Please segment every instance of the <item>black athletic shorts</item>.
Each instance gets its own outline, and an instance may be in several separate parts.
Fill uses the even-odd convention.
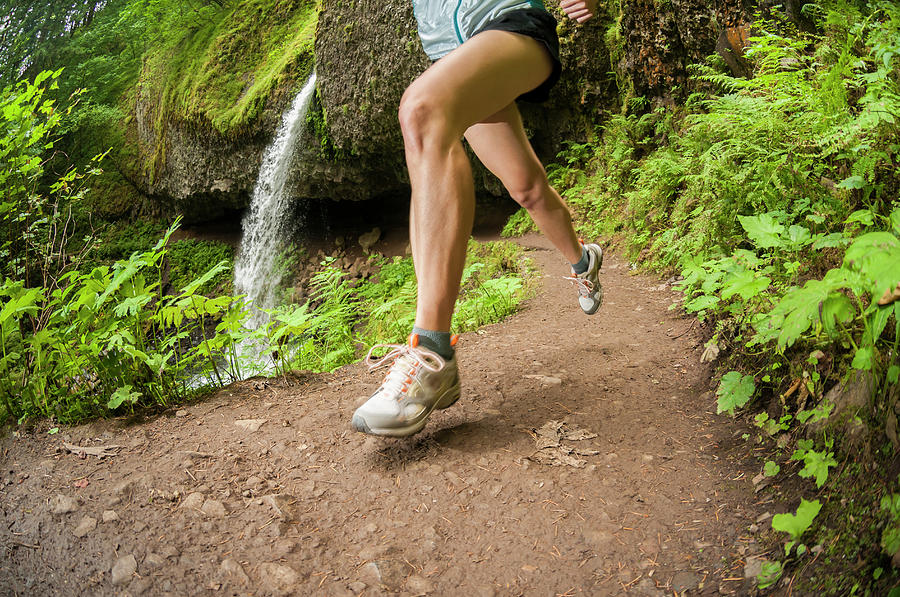
[[[562,68],[559,52],[559,41],[556,29],[557,21],[550,13],[545,10],[534,8],[528,8],[520,10],[514,10],[504,14],[495,20],[488,23],[478,31],[494,30],[507,31],[531,37],[542,43],[546,48],[551,58],[553,65],[551,74],[543,83],[534,89],[521,95],[518,99],[539,103],[547,100],[551,89],[559,80]]]

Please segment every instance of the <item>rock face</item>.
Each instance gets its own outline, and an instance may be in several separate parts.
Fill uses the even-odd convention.
[[[429,63],[418,40],[410,0],[322,0],[314,51],[319,91],[307,121],[306,137],[298,148],[293,185],[297,198],[364,199],[408,193],[407,182],[397,111],[403,90]],[[628,0],[584,25],[577,25],[548,3],[558,18],[564,74],[548,102],[540,107],[520,102],[526,128],[541,159],[553,159],[565,140],[582,141],[590,136],[606,111],[617,110],[622,95],[669,99],[688,81],[687,66],[718,50],[740,75],[740,52],[747,38],[748,0],[668,0]],[[296,72],[270,95],[261,116],[245,129],[227,136],[202,123],[186,122],[158,111],[160,100],[149,87],[138,89],[130,133],[139,148],[132,179],[138,188],[156,200],[164,210],[182,213],[189,222],[208,219],[248,205],[264,151],[296,89],[300,88],[309,72]],[[499,183],[476,164],[475,171],[478,190],[501,194]]]

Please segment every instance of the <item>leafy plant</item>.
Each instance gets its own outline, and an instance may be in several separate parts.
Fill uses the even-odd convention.
[[[751,375],[743,375],[737,371],[731,371],[722,377],[717,393],[718,397],[717,406],[717,412],[720,414],[726,411],[733,416],[735,408],[743,407],[752,398],[755,388],[755,384]]]
[[[814,449],[814,440],[802,439],[798,441],[798,447],[791,456],[791,460],[802,461],[804,465],[803,469],[798,473],[800,477],[807,478],[814,477],[818,488],[821,488],[828,476],[828,469],[837,465],[833,452],[819,452]]]
[[[785,552],[789,554],[793,547],[810,527],[821,509],[821,503],[817,500],[810,502],[801,498],[801,503],[798,507],[796,514],[787,513],[783,514],[777,514],[773,516],[771,525],[774,530],[788,533],[791,537],[793,541],[788,542],[785,547]],[[805,546],[803,549],[805,553]]]

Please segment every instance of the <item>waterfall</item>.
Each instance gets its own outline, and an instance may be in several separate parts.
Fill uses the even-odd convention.
[[[256,328],[265,321],[265,316],[257,309],[273,307],[282,276],[276,269],[276,259],[283,247],[286,234],[288,230],[289,202],[285,187],[293,161],[297,139],[303,129],[306,114],[315,90],[316,76],[314,71],[283,117],[281,125],[272,143],[267,147],[252,196],[249,210],[242,222],[243,236],[234,269],[234,287],[237,294],[246,294],[256,308],[247,323]]]

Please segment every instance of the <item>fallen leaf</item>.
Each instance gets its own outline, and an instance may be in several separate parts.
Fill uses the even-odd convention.
[[[899,281],[895,289],[887,289],[879,300],[878,303],[879,306],[885,306],[890,304],[900,299],[900,283]]]

